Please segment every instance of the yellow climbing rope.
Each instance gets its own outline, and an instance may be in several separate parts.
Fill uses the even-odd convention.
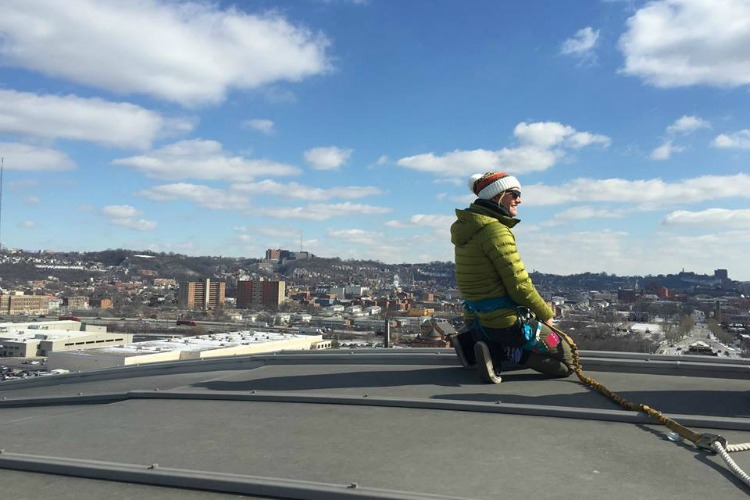
[[[735,445],[728,445],[725,439],[721,436],[708,433],[696,433],[658,411],[645,404],[634,403],[611,391],[592,378],[584,374],[580,360],[578,347],[570,336],[553,325],[549,326],[570,345],[573,359],[573,369],[581,382],[595,389],[627,410],[640,411],[676,433],[682,438],[691,441],[696,447],[715,452],[722,457],[734,475],[750,487],[750,476],[740,469],[734,461],[729,457],[728,452],[733,451],[745,451],[750,450],[750,443]]]

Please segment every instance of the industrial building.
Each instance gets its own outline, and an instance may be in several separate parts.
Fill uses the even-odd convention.
[[[235,332],[186,337],[174,337],[166,339],[133,343],[121,341],[118,345],[94,346],[90,349],[75,351],[70,350],[50,352],[47,358],[47,363],[50,369],[64,369],[72,371],[85,371],[122,366],[130,366],[169,361],[204,359],[227,356],[258,354],[289,350],[300,351],[330,347],[330,342],[323,342],[322,335],[301,335],[259,331],[240,331]]]
[[[0,357],[31,357],[48,356],[53,352],[77,350],[132,342],[132,334],[116,333],[107,333],[106,326],[93,325],[69,320],[61,321],[16,323],[0,323]]]

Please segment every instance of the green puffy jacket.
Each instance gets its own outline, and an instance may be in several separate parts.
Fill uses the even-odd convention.
[[[534,313],[538,319],[545,321],[553,317],[554,313],[534,287],[517,250],[515,238],[510,228],[516,225],[520,221],[473,203],[467,210],[456,209],[457,220],[451,225],[451,240],[455,247],[455,270],[457,286],[464,298],[474,301],[492,297],[502,297],[509,296],[517,304],[526,307]],[[480,323],[484,326],[495,328],[506,328],[512,326],[517,320],[515,308],[503,308],[493,311],[479,314]],[[467,320],[471,320],[473,316],[467,314]]]

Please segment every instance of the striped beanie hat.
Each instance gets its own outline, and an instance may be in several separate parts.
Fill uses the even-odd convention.
[[[520,184],[516,177],[510,175],[504,172],[494,172],[490,171],[483,174],[474,174],[469,178],[468,185],[471,191],[480,199],[491,199],[501,193],[509,189],[515,188],[520,189]]]

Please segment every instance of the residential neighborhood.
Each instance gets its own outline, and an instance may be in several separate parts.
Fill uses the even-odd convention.
[[[30,371],[27,365],[4,369],[3,377],[32,376],[46,370],[82,370],[134,361],[131,353],[117,361],[81,363],[80,353],[111,355],[115,348],[140,354],[140,362],[179,359],[185,345],[211,345],[212,355],[230,355],[246,351],[218,349],[257,342],[257,335],[271,336],[304,349],[381,347],[449,347],[450,337],[463,326],[462,298],[455,286],[452,263],[386,265],[378,262],[320,258],[308,253],[270,248],[262,259],[237,259],[141,253],[123,250],[80,254],[36,253],[5,251],[0,257],[0,357],[41,360],[46,364]],[[556,312],[556,323],[573,337],[581,349],[671,354],[749,357],[749,284],[730,280],[727,270],[718,269],[711,277],[684,271],[676,275],[627,277],[588,273],[572,277],[531,273],[537,288]],[[290,339],[310,336],[301,344]],[[159,353],[149,358],[141,355]]]

